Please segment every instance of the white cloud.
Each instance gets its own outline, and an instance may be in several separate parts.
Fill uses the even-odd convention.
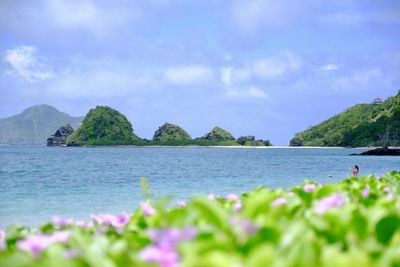
[[[63,28],[80,29],[84,29],[100,35],[118,28],[118,26],[125,24],[133,18],[139,17],[139,11],[134,6],[124,7],[121,5],[112,5],[102,2],[87,0],[53,0],[47,2],[45,10],[47,15],[52,19],[56,26]]]
[[[254,63],[253,68],[253,72],[255,77],[262,79],[269,79],[276,78],[288,73],[298,71],[301,67],[301,61],[299,57],[288,51],[287,51],[275,56],[258,60]]]
[[[56,76],[53,70],[47,65],[42,61],[46,60],[43,57],[40,61],[37,56],[37,49],[32,46],[20,46],[6,51],[4,56],[5,61],[11,65],[12,69],[7,71],[7,74],[15,76],[19,76],[23,78],[27,81],[33,83],[38,81],[45,80],[52,78]]]
[[[235,68],[230,66],[228,67],[223,67],[220,69],[220,73],[221,81],[227,86],[245,81],[248,81],[251,77],[251,70],[247,68]]]
[[[227,91],[227,95],[231,97],[237,97],[241,98],[241,97],[260,98],[267,98],[268,96],[265,92],[257,87],[253,86],[250,86],[250,87],[242,89],[234,88],[236,89],[230,89]]]
[[[168,83],[176,85],[191,85],[202,84],[207,82],[213,79],[214,73],[212,69],[208,67],[204,66],[190,65],[186,65],[188,66],[172,67],[165,70],[164,75],[164,80]]]
[[[357,90],[364,90],[373,84],[379,83],[380,84],[384,83],[387,79],[382,76],[384,76],[382,70],[377,68],[373,68],[369,69],[357,70],[348,75],[338,76],[340,77],[336,77],[331,81],[335,89],[346,90],[350,91]]]
[[[235,0],[232,8],[232,12],[233,18],[236,23],[239,27],[242,32],[251,33],[258,31],[261,27],[266,26],[274,26],[279,25],[285,22],[287,17],[284,15],[285,11],[285,6],[284,1],[266,0],[245,0],[247,1]]]
[[[69,99],[75,99],[88,98],[95,99],[143,95],[154,92],[157,85],[156,79],[145,73],[137,73],[122,69],[112,69],[102,66],[98,68],[83,71],[75,70],[60,76],[45,85],[42,90],[46,94],[57,97],[61,97]]]
[[[320,68],[324,71],[329,71],[327,72],[331,71],[335,71],[339,69],[339,67],[335,64],[328,64],[323,66]]]

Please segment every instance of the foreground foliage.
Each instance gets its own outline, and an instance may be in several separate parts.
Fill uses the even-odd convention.
[[[55,217],[52,223],[43,224],[38,230],[13,225],[0,234],[0,266],[181,266],[248,266],[252,267],[277,266],[400,266],[400,174],[395,171],[383,177],[366,176],[361,178],[352,177],[335,184],[322,185],[306,181],[304,185],[295,187],[288,191],[280,189],[269,189],[261,187],[240,196],[232,194],[223,197],[211,196],[193,199],[187,203],[180,201],[174,207],[162,201],[145,200],[132,215],[124,214],[116,216],[106,214],[94,215],[90,222],[77,221]]]

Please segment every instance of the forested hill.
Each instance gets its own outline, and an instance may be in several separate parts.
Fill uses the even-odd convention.
[[[43,105],[37,105],[26,109],[20,114],[6,118],[0,119],[0,144],[37,144],[46,145],[46,139],[60,127],[67,124],[71,124],[74,129],[78,128],[84,117],[73,117],[63,112],[61,112],[55,108],[49,105],[41,104]]]
[[[390,97],[381,104],[358,104],[327,120],[302,132],[298,133],[290,142],[290,146],[350,146],[354,147],[363,146],[396,146],[400,145],[400,91],[396,96]]]

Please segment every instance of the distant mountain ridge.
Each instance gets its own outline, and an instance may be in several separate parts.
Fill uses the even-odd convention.
[[[396,96],[390,97],[381,103],[359,104],[349,108],[339,114],[334,116],[327,120],[302,132],[298,133],[290,142],[290,146],[349,146],[353,147],[368,146],[396,146],[400,145],[400,90]]]
[[[0,144],[36,144],[45,145],[48,137],[54,133],[57,129],[66,124],[70,124],[74,129],[78,128],[84,117],[74,117],[58,110],[54,107],[46,104],[40,104],[27,108],[20,114],[5,118],[0,119]]]

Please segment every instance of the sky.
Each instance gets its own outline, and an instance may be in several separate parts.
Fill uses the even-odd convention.
[[[400,88],[400,1],[368,0],[305,0],[301,1],[279,0],[132,0],[128,1],[108,0],[40,0],[34,1],[0,0],[0,118],[18,114],[27,107],[38,104],[48,104],[73,116],[81,116],[97,105],[111,106],[126,115],[132,123],[135,133],[144,138],[151,138],[155,130],[165,122],[181,125],[193,138],[201,136],[217,125],[236,135],[254,135],[260,139],[268,139],[275,145],[286,145],[295,134],[336,114],[357,103],[369,103],[376,95],[383,99],[396,94]]]

